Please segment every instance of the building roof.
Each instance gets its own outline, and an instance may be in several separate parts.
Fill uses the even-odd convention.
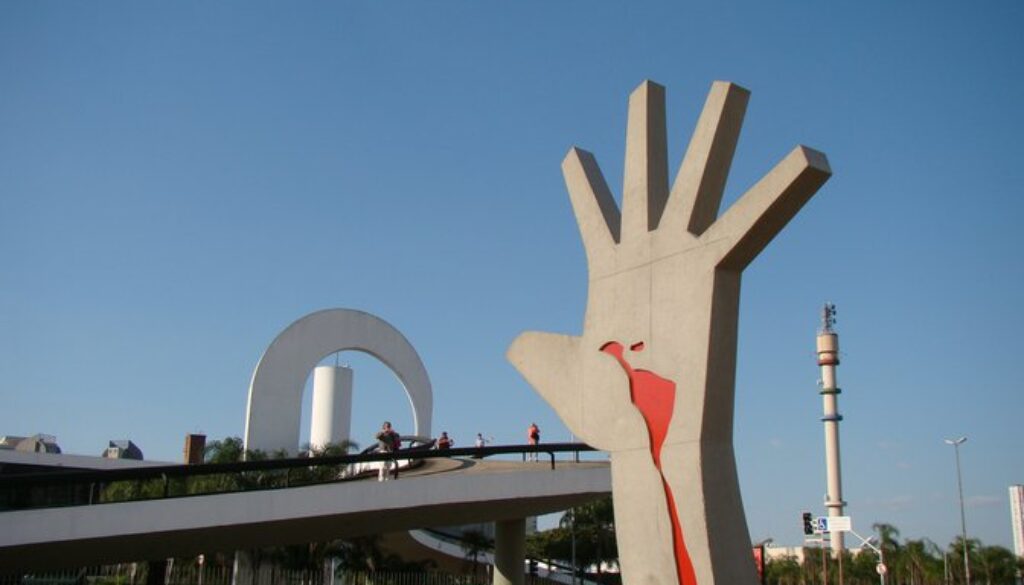
[[[143,460],[144,458],[141,449],[131,441],[126,439],[119,440],[110,440],[107,447],[101,455],[106,458],[119,459],[126,459]]]

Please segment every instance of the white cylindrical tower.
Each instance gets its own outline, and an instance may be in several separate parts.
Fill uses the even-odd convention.
[[[836,368],[839,363],[839,348],[838,335],[833,329],[836,311],[834,304],[826,303],[823,309],[823,325],[816,342],[818,364],[821,371],[821,386],[820,393],[823,399],[823,416],[821,420],[824,424],[827,483],[827,489],[825,505],[829,517],[843,516],[845,503],[842,496],[839,430],[839,422],[843,419],[838,410],[838,395],[841,391],[836,382]],[[830,533],[831,550],[837,554],[844,549],[844,532]]]
[[[311,409],[312,417],[310,428],[310,446],[316,448],[349,440],[351,420],[353,377],[353,370],[345,366],[319,366],[314,369],[312,405]]]

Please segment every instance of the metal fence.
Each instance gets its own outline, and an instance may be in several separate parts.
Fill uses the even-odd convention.
[[[237,585],[490,585],[487,576],[430,572],[349,571],[341,570],[332,575],[328,566],[323,571],[307,570],[291,570],[265,566],[240,579]],[[0,585],[144,585],[148,580],[148,564],[138,563],[49,572],[37,572],[14,575],[0,575]],[[166,568],[163,583],[167,585],[233,585],[233,570],[229,567],[200,567],[189,565],[175,565]]]

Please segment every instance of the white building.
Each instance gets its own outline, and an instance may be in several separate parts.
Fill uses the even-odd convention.
[[[1024,485],[1014,485],[1009,487],[1009,491],[1011,514],[1011,519],[1014,547],[1015,554],[1019,557],[1024,557]]]

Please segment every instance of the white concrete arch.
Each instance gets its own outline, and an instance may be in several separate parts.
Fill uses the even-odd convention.
[[[338,351],[353,350],[365,352],[377,358],[394,372],[407,393],[413,412],[414,434],[423,437],[430,437],[432,417],[432,388],[425,368],[417,352],[403,335],[387,322],[369,313],[348,309],[328,309],[309,314],[294,322],[278,335],[263,354],[254,372],[249,389],[245,436],[246,449],[270,451],[282,449],[294,454],[299,447],[302,397],[309,372],[325,357]]]

